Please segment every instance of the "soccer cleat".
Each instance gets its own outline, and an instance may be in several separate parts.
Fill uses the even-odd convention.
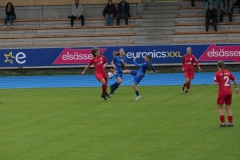
[[[185,87],[182,87],[181,92],[184,92]]]
[[[110,86],[110,94],[114,94],[113,90],[113,86],[111,84]]]
[[[101,95],[101,96],[104,100],[108,100],[107,99],[105,95]]]
[[[221,127],[226,127],[226,126],[225,122],[224,124],[222,123],[218,126]]]
[[[188,94],[188,90],[186,90],[185,93]]]
[[[141,100],[141,96],[137,96],[135,100]]]
[[[105,93],[105,95],[107,98],[111,98],[111,96],[107,93]]]
[[[6,24],[5,26],[4,24],[4,28],[7,28]]]
[[[233,124],[228,124],[228,127],[233,127]]]

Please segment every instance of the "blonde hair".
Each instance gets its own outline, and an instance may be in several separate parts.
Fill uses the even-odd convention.
[[[192,48],[191,47],[187,47],[188,50],[189,48],[192,52]]]
[[[119,50],[119,54],[122,49],[123,52],[124,57],[125,55],[125,53],[123,48],[120,48]]]

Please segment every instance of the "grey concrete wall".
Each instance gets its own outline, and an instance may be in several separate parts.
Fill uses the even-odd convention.
[[[69,16],[71,16],[71,10],[70,12],[71,6],[36,6],[34,7],[15,7],[15,12],[17,16],[17,19],[42,19],[61,18],[66,18]],[[106,5],[83,5],[84,10],[83,15],[86,17],[103,17],[102,12],[105,6]],[[130,12],[132,16],[137,16],[137,8],[139,4],[130,4]],[[5,17],[5,11],[4,7],[0,7],[0,15],[1,15],[0,19],[4,19]]]

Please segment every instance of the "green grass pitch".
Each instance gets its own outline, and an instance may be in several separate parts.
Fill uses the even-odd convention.
[[[232,108],[234,119],[234,128],[218,128],[220,122],[216,107],[216,99],[218,87],[207,85],[192,86],[189,94],[180,93],[180,86],[138,87],[143,100],[135,101],[135,94],[132,87],[120,87],[110,100],[106,101],[100,98],[101,88],[95,88],[27,89],[3,89],[0,93],[0,140],[0,160],[94,160],[209,160],[235,160],[240,159],[240,154],[239,150],[240,142],[240,95],[233,94],[233,101]]]

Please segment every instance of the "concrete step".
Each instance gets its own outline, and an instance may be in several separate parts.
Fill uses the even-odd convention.
[[[179,10],[180,9],[179,6],[166,6],[168,7],[164,6],[146,6],[145,9],[145,11],[151,11],[166,10]]]
[[[205,17],[194,17],[196,18],[193,17],[191,18],[178,18],[174,21],[177,23],[200,23],[198,22],[202,23],[200,22],[205,22]],[[240,17],[233,17],[233,22],[240,21]],[[226,16],[224,16],[223,20],[224,22],[228,22],[228,17]],[[218,21],[220,19],[218,16]]]
[[[165,14],[159,15],[145,14],[141,14],[141,18],[148,19],[154,19],[152,18],[159,19],[168,19],[169,22],[169,18],[177,18],[177,14]]]
[[[162,36],[168,35],[172,35],[173,33],[173,31],[164,31],[160,30],[158,31],[143,31],[139,32],[141,31],[137,32],[136,31],[136,36],[158,36],[162,38]]]
[[[181,15],[179,14],[205,14],[205,10],[204,9],[202,10],[182,10],[176,9],[178,10],[156,10],[148,11],[144,10],[138,11],[138,14],[173,14],[173,13]],[[236,12],[237,14],[237,11]]]
[[[191,1],[187,2],[151,2],[145,3],[146,8],[147,7],[154,6],[168,6],[166,7],[171,6],[191,6]],[[198,6],[204,6],[205,4],[204,2],[206,1],[195,1],[195,5]]]
[[[126,33],[133,33],[133,30],[130,28],[113,28],[111,29],[84,29],[78,30],[80,29],[66,30],[35,30],[23,31],[25,30],[19,31],[14,31],[9,30],[7,31],[0,31],[0,35],[3,36],[35,36],[52,35],[73,35],[82,33],[83,34],[103,34]]]
[[[43,22],[13,22],[14,27],[20,28],[21,27],[55,27],[66,26],[70,26],[70,20],[68,21],[59,21]],[[87,20],[89,21],[85,21],[85,26],[104,26],[105,24],[105,20]],[[81,26],[81,22],[80,20],[74,21],[74,26]],[[134,19],[129,19],[129,25],[137,24]],[[120,22],[120,24],[124,24],[125,23],[124,19],[121,19]],[[114,27],[116,25],[117,21],[115,19],[113,22]],[[9,25],[10,25],[9,21],[8,24]]]
[[[70,43],[79,42],[79,43],[84,42],[92,42],[90,43],[99,42],[132,42],[133,40],[134,39],[130,37],[132,36],[125,36],[123,37],[96,37],[92,38],[88,37],[80,38],[51,38],[33,39],[14,39],[0,40],[0,43],[3,45],[7,45],[7,44],[11,45],[18,44],[30,44],[28,45],[35,44],[47,44],[45,43],[52,44]]]
[[[151,27],[159,27],[159,30],[161,27],[161,30],[163,26],[164,27],[174,26],[175,24],[171,22],[163,23],[165,22],[150,22],[148,23],[139,23],[138,27],[148,27],[146,26]]]
[[[188,32],[197,31],[205,31],[205,26],[179,26],[175,28],[174,31],[177,32],[186,32],[190,31]],[[239,26],[237,25],[217,25],[217,27],[218,31],[225,30],[223,31],[228,30],[228,31],[235,30],[239,30]],[[209,31],[213,30],[213,26],[211,24],[209,27]]]

